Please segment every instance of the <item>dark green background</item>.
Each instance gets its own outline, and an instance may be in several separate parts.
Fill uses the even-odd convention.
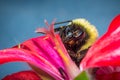
[[[44,19],[47,19],[49,23],[50,23],[55,17],[58,22],[61,21],[73,19],[78,18],[85,18],[90,21],[90,22],[96,26],[99,32],[100,36],[106,31],[109,24],[113,18],[114,17],[118,14],[120,13],[120,0],[0,0],[0,49],[2,49],[7,48],[19,43],[32,37],[39,36],[39,35],[34,32],[37,27],[44,26]],[[17,72],[17,71],[30,69],[26,64],[20,63],[7,63],[9,64],[0,65],[0,79],[4,76],[13,72]]]

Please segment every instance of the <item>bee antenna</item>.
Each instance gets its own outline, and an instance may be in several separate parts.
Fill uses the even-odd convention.
[[[61,22],[57,22],[53,25],[56,25],[64,23],[72,22],[72,20],[69,20]]]

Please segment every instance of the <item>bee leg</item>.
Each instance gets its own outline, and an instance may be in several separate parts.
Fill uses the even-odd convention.
[[[76,54],[77,58],[76,56],[76,62],[77,66],[79,66],[81,61],[82,61],[83,57],[84,59],[85,54],[78,53]]]
[[[57,32],[59,31],[64,27],[61,26],[59,27],[58,27],[54,29],[56,33]]]
[[[76,54],[76,53],[70,50],[68,50],[68,52],[71,58],[75,63],[78,67],[79,67],[81,56],[80,54]]]
[[[82,60],[85,56],[88,50],[89,49],[86,49],[81,51],[77,53],[76,52],[77,57],[76,64],[79,65]]]

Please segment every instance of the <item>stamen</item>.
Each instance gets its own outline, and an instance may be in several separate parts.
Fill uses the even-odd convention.
[[[18,44],[18,48],[21,48],[21,44]]]

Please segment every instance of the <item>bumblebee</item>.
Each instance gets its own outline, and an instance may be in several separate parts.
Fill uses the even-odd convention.
[[[59,33],[63,43],[67,50],[71,58],[76,64],[78,67],[80,63],[82,59],[83,59],[91,45],[95,42],[98,36],[98,32],[94,25],[91,25],[88,21],[83,18],[78,18],[80,19],[76,19],[62,22],[55,23],[55,25],[64,23],[69,22],[68,25],[57,27],[59,28],[55,28],[55,32],[58,32]]]

